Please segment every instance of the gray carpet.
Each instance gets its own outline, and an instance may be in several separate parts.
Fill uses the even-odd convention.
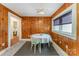
[[[34,54],[33,50],[30,49],[31,43],[30,42],[26,42],[23,46],[14,56],[58,56],[57,52],[55,50],[51,45],[51,47],[47,47],[47,45],[45,44],[42,45],[42,52],[40,54],[37,48],[36,54]]]

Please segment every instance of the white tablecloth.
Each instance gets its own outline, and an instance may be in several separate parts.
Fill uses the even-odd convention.
[[[52,40],[50,35],[48,34],[33,34],[32,36],[31,34],[31,39],[34,38],[38,39],[36,40],[40,39],[43,41],[40,43],[48,43]]]

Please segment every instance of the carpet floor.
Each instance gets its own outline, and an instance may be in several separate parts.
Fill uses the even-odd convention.
[[[57,52],[55,50],[52,46],[49,47],[45,44],[43,44],[41,49],[41,53],[40,54],[37,48],[35,55],[32,49],[31,51],[31,42],[26,42],[20,49],[17,53],[16,51],[16,54],[13,56],[58,56]]]

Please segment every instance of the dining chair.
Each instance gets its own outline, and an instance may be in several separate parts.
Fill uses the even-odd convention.
[[[50,42],[49,38],[43,38],[42,41],[43,44],[47,44],[49,48],[50,46]]]
[[[36,47],[38,44],[40,54],[41,52],[41,39],[39,38],[31,38],[31,51],[33,47],[34,51],[34,55],[36,52]]]

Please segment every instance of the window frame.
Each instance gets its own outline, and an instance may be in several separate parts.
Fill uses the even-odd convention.
[[[72,15],[72,10],[70,10],[70,11],[57,18],[55,19],[53,25],[54,23],[54,29],[55,31],[60,31],[64,33],[69,33],[69,34],[71,33],[62,31],[63,27],[62,29],[62,25],[71,24],[72,24],[72,19],[71,22],[67,23],[63,23],[62,21],[64,16],[65,17],[71,13]],[[59,26],[59,30],[56,30],[55,27],[55,26]],[[60,22],[58,23],[56,23],[56,20]]]
[[[70,38],[76,40],[76,29],[77,25],[76,27],[76,20],[77,18],[76,15],[77,17],[76,12],[76,4],[72,4],[72,5],[62,12],[53,18],[52,19],[52,23],[53,27],[52,25],[52,32],[55,32],[63,36],[69,37]],[[53,28],[54,25],[53,25],[53,21],[57,18],[65,14],[70,11],[72,10],[72,33],[70,34],[71,33],[66,33],[61,31],[62,27],[60,25],[60,30],[58,31],[54,30],[54,26]],[[73,16],[74,16],[74,17],[73,18]]]

